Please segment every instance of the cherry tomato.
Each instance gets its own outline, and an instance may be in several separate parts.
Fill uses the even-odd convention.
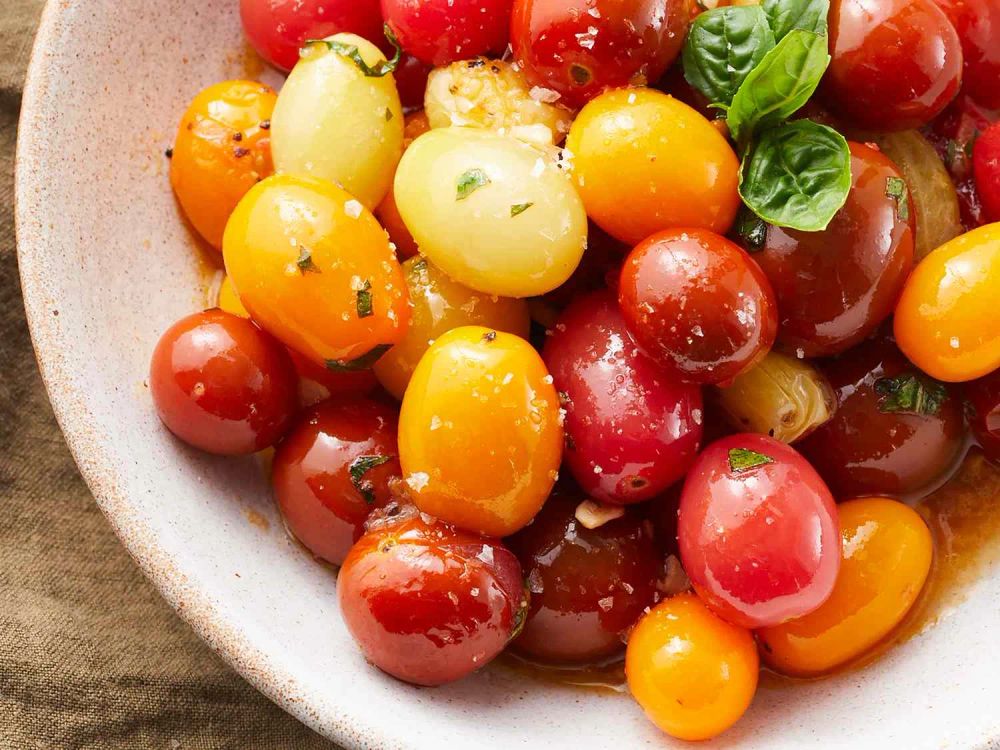
[[[963,56],[959,36],[945,14],[930,0],[832,0],[829,18],[831,63],[824,77],[822,93],[830,107],[859,126],[882,132],[917,128],[926,124],[942,111],[958,92],[961,84]]]
[[[996,309],[997,291],[1000,287],[1000,222],[984,226],[960,236],[931,252],[916,268],[907,281],[896,308],[894,322],[895,335],[900,348],[914,364],[932,377],[949,382],[960,382],[976,379],[1000,367],[1000,320]]]
[[[588,229],[587,249],[577,268],[567,281],[541,298],[545,304],[559,311],[564,309],[578,297],[589,292],[607,288],[611,284],[616,283],[623,260],[630,251],[631,247],[614,239],[595,224],[589,224]]]
[[[702,227],[723,235],[731,226],[741,202],[737,190],[739,162],[729,143],[710,122],[682,102],[652,89],[624,89],[604,93],[585,107],[574,122],[567,140],[567,148],[574,156],[574,175],[588,215],[607,232],[621,241],[634,245],[657,231],[679,227]]]
[[[988,457],[995,461],[1000,461],[1000,369],[990,375],[966,385],[965,393],[971,407],[969,416],[973,433]]]
[[[374,212],[376,216],[388,234],[392,242],[396,247],[397,257],[402,260],[418,254],[417,244],[402,218],[395,200],[394,190],[391,185],[385,197]],[[430,130],[430,126],[426,116],[422,111],[407,116],[404,131],[404,151],[417,137]]]
[[[282,346],[250,321],[215,308],[183,318],[165,332],[157,344],[152,356],[149,385],[156,410],[167,428],[186,443],[211,453],[226,455],[249,454],[273,445],[284,433],[296,409],[296,379],[293,366]]]
[[[777,313],[774,295],[766,277],[751,257],[734,243],[709,231],[698,229],[675,229],[654,234],[631,251],[622,268],[619,289],[619,301],[627,324],[639,345],[660,365],[677,377],[691,382],[717,384],[728,382],[765,356],[773,344],[777,330]]]
[[[1000,2],[996,0],[935,0],[936,4],[944,11],[955,28],[961,41],[964,61],[962,90],[985,107],[1000,108],[1000,46],[996,43],[1000,35]]]
[[[424,105],[424,99],[429,74],[433,68],[409,54],[404,54],[394,73],[394,77],[404,111],[420,110]]]
[[[512,0],[381,0],[382,14],[404,50],[426,64],[437,66],[491,52],[502,54],[508,44]]]
[[[678,522],[678,541],[683,565],[697,592],[716,613],[731,622],[750,628],[773,626],[816,610],[829,596],[836,580],[841,555],[836,506],[830,491],[810,464],[794,449],[767,436],[747,433],[723,438],[705,449],[687,476],[682,493]]]
[[[699,387],[678,381],[638,350],[630,335],[613,293],[603,290],[580,298],[560,316],[552,336],[547,339],[543,355],[566,411],[566,463],[585,492],[600,501],[624,504],[650,500],[681,478],[694,461],[702,432],[702,395]]]
[[[508,536],[526,525],[541,508],[557,477],[563,439],[558,396],[539,354],[524,340],[514,335],[475,325],[455,329],[438,338],[422,357],[413,374],[402,403],[399,438],[400,460],[413,500],[421,510],[458,526],[497,537]]]
[[[805,357],[828,356],[842,352],[866,338],[890,315],[913,264],[915,212],[901,173],[889,158],[867,146],[851,142],[852,188],[846,203],[823,232],[806,232],[770,226],[762,250],[752,255],[773,285],[780,317],[779,341],[786,350]]]
[[[531,524],[506,541],[521,563],[530,595],[530,604],[524,629],[512,647],[520,653],[546,663],[594,663],[615,655],[624,649],[624,634],[654,600],[660,559],[650,526],[636,510],[627,510],[626,515],[589,530],[575,518],[576,507],[588,497],[578,490],[567,486],[556,490]]]
[[[944,386],[927,379],[913,367],[891,342],[875,338],[838,358],[819,363],[836,395],[837,407],[833,417],[798,445],[840,499],[870,494],[900,495],[917,492],[935,481],[954,463],[963,444],[964,428],[960,401]]]
[[[914,604],[929,573],[933,554],[933,543],[929,529],[917,512],[899,501],[883,498],[865,498],[842,503],[839,507],[843,555],[839,574],[832,594],[819,608],[804,616],[779,625],[757,631],[765,661],[776,670],[791,675],[811,675],[826,672],[849,662],[875,645],[897,626]]]
[[[570,107],[580,107],[606,88],[657,81],[681,51],[691,17],[689,0],[515,0],[511,29],[511,40],[515,57],[523,67],[532,84],[556,91]]]
[[[717,736],[736,723],[750,705],[757,688],[759,659],[756,646],[749,631],[718,618],[694,594],[680,594],[662,602],[643,617],[630,635],[626,657],[626,674],[630,691],[650,720],[666,733],[683,740],[705,740]]]
[[[235,288],[231,280],[228,276],[224,276],[219,287],[217,302],[218,307],[224,311],[239,317],[250,319],[250,315],[240,300]]]
[[[273,172],[270,145],[270,120],[276,101],[276,93],[266,85],[249,81],[236,80],[219,83],[205,89],[194,99],[182,118],[171,156],[170,181],[180,206],[196,231],[214,248],[221,249],[224,228],[236,205],[250,188]]]
[[[515,556],[499,542],[458,530],[420,514],[404,514],[376,525],[353,546],[339,573],[337,591],[344,621],[366,658],[382,670],[406,682],[431,686],[456,680],[487,664],[503,649],[522,621],[527,603],[523,592],[520,566]]]
[[[364,369],[406,334],[410,313],[403,273],[378,222],[359,202],[338,186],[315,178],[275,175],[254,187],[241,202],[228,225],[224,242],[226,269],[240,293],[241,300],[259,324],[291,348],[334,370]]]
[[[306,40],[324,38],[342,32],[357,34],[376,44],[384,44],[383,25],[378,0],[240,0],[240,13],[245,34],[258,53],[269,63],[287,73],[298,61],[300,48]]]
[[[975,182],[982,204],[984,220],[988,222],[1000,222],[1000,123],[996,123],[979,136],[975,143],[973,151],[973,167]]]

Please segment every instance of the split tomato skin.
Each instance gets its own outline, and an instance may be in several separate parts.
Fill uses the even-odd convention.
[[[459,60],[468,59],[491,52],[501,55],[507,47],[510,27],[510,19],[513,0],[381,0],[382,15],[405,51],[427,65],[440,66]]]

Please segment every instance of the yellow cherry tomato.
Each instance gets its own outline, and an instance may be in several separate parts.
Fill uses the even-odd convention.
[[[428,349],[416,367],[402,402],[399,427],[399,460],[413,500],[422,511],[466,529],[497,537],[509,536],[527,524],[542,507],[556,479],[561,457],[563,437],[558,396],[540,356],[526,341],[514,335],[479,326],[465,326],[444,334]]]
[[[278,171],[319,177],[339,184],[370,209],[374,209],[388,192],[403,146],[404,119],[395,82],[390,72],[382,76],[368,75],[347,52],[353,49],[370,69],[386,60],[376,45],[353,34],[337,34],[327,39],[307,45],[281,90],[272,118],[274,164]]]
[[[928,576],[932,559],[932,538],[926,524],[914,510],[900,502],[884,498],[864,498],[841,503],[838,507],[841,527],[843,557],[835,587],[829,599],[812,613],[775,627],[757,631],[765,661],[782,673],[805,676],[826,672],[844,664],[864,653],[894,629],[914,604]]]
[[[359,202],[341,188],[318,178],[275,175],[256,185],[238,205],[226,229],[223,248],[226,271],[239,292],[240,300],[258,324],[291,348],[334,371],[365,369],[405,335],[410,315],[407,291],[401,268],[379,223]]]
[[[477,325],[514,334],[526,339],[530,330],[530,319],[527,302],[523,300],[491,296],[471,290],[452,280],[425,259],[417,257],[402,263],[412,307],[411,321],[406,336],[377,362],[374,368],[376,376],[385,389],[401,400],[411,376],[419,361],[432,342],[448,331],[462,326]]]
[[[726,622],[710,611],[697,596],[686,592],[663,601],[644,616],[635,627],[629,637],[626,655],[626,675],[630,691],[650,720],[666,733],[683,740],[703,740],[715,737],[730,727],[743,715],[753,699],[758,682],[759,662],[757,648],[749,631]]]
[[[1000,368],[1000,315],[996,309],[1000,296],[1000,222],[975,229],[948,242],[926,256],[908,278],[895,312],[894,325],[897,344],[914,364],[929,375],[945,382],[964,382],[978,378]]]
[[[574,156],[574,176],[589,217],[611,235],[624,242],[634,245],[657,231],[679,227],[701,227],[723,235],[729,230],[740,204],[738,189],[739,160],[723,135],[695,110],[670,96],[648,88],[609,90],[586,105],[572,125],[566,147]]]
[[[235,288],[231,280],[228,275],[224,275],[218,291],[217,306],[224,311],[248,319],[250,315],[240,300]]]
[[[223,233],[228,219],[239,201],[252,186],[273,172],[270,144],[269,122],[275,105],[276,94],[269,86],[251,81],[233,80],[212,85],[197,95],[182,118],[171,156],[170,181],[182,209],[196,231],[216,249],[221,249]]]

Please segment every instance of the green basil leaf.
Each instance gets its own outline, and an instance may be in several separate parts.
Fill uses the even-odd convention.
[[[948,396],[948,391],[945,385],[921,373],[912,372],[880,379],[875,382],[874,389],[879,396],[878,410],[884,413],[899,413],[923,416],[935,416]]]
[[[762,219],[770,224],[806,231],[822,231],[844,204],[851,188],[850,153],[846,139],[832,128],[806,120],[797,120],[765,131],[743,158],[740,179],[740,194],[747,206]]]
[[[699,15],[691,27],[683,52],[683,67],[687,81],[714,103],[728,106],[744,79],[774,46],[775,41],[765,14],[759,6],[733,6],[711,10]]]
[[[396,70],[401,61],[402,49],[387,23],[383,24],[383,30],[386,38],[395,49],[395,53],[392,59],[379,61],[375,66],[369,66],[364,59],[357,46],[333,39],[308,39],[304,41],[302,46],[303,50],[307,47],[316,44],[322,44],[329,50],[351,60],[361,71],[367,77],[376,77],[380,78]]]
[[[371,480],[365,479],[365,473],[392,460],[396,456],[379,454],[380,455],[363,455],[356,458],[349,464],[349,473],[352,483],[365,502],[370,505],[375,502],[375,488]]]
[[[795,30],[784,37],[747,76],[734,96],[727,115],[727,123],[734,139],[739,143],[745,142],[756,128],[777,123],[788,118],[804,105],[816,89],[830,61],[826,37],[809,31]]]
[[[728,453],[728,457],[730,469],[734,473],[742,473],[761,466],[774,463],[774,459],[768,455],[744,448],[731,448]]]
[[[762,7],[768,19],[776,40],[779,41],[794,29],[800,29],[820,34],[826,34],[828,30],[828,17],[830,6],[829,0],[763,0]]]

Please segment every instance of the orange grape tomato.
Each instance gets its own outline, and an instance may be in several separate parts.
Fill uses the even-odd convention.
[[[726,139],[704,116],[675,98],[651,89],[618,89],[599,95],[580,112],[568,135],[567,148],[574,156],[574,176],[589,217],[615,238],[634,245],[657,231],[679,227],[699,227],[725,235],[732,223],[741,202],[737,191],[739,160]]]
[[[996,310],[1000,288],[1000,223],[993,223],[973,230],[946,243],[923,259],[908,279],[896,309],[894,322],[895,334],[899,347],[916,366],[933,377],[946,382],[963,382],[976,379],[1000,368],[1000,316]]]
[[[711,612],[695,594],[684,593],[663,601],[642,618],[629,636],[625,668],[629,689],[650,720],[666,733],[683,740],[704,740],[717,736],[733,725],[749,707],[757,688],[759,663],[757,648],[749,631],[726,622]]]
[[[839,504],[843,555],[840,571],[832,594],[819,608],[804,616],[777,626],[757,631],[764,660],[778,671],[792,675],[807,676],[829,671],[858,657],[890,633],[913,606],[929,573],[933,552],[932,536],[918,513],[904,503],[885,498],[863,498]]]
[[[320,179],[279,174],[262,181],[240,202],[227,227],[224,242],[225,269],[240,293],[241,301],[257,323],[288,346],[334,371],[366,369],[405,335],[411,314],[403,274],[384,232],[370,212],[342,188]]]
[[[217,306],[224,311],[239,317],[249,318],[250,314],[243,305],[230,278],[226,274],[223,278],[219,288],[217,299]]]
[[[464,326],[444,334],[425,352],[414,372],[401,405],[399,440],[400,463],[413,500],[421,510],[457,526],[491,536],[506,537],[526,525],[542,507],[557,477],[563,443],[559,399],[542,359],[527,341],[515,335],[480,326]]]
[[[270,145],[270,120],[276,100],[275,92],[264,84],[241,80],[232,80],[209,86],[197,95],[182,118],[171,156],[170,181],[182,209],[197,232],[216,249],[221,249],[223,234],[227,221],[241,198],[254,184],[273,173]]]

